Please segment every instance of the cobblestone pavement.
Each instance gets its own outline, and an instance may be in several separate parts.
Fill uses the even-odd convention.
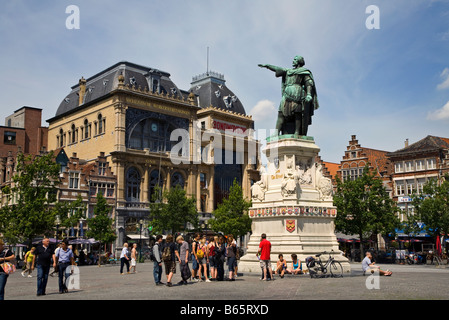
[[[5,291],[5,300],[172,300],[242,300],[248,302],[254,300],[402,300],[416,299],[433,300],[449,299],[449,293],[447,289],[449,282],[449,267],[438,268],[434,266],[420,265],[381,265],[381,269],[390,269],[394,274],[390,277],[382,277],[376,278],[362,275],[360,263],[351,264],[352,270],[351,274],[347,274],[342,278],[333,278],[311,279],[309,275],[291,276],[287,275],[284,279],[277,278],[273,281],[260,281],[260,274],[254,273],[240,274],[236,281],[190,283],[186,285],[176,285],[180,280],[179,264],[172,282],[174,287],[156,286],[153,279],[153,262],[148,262],[137,265],[137,273],[120,275],[118,266],[79,266],[80,288],[71,290],[65,294],[58,294],[58,277],[49,277],[46,296],[36,296],[36,270],[31,278],[23,278],[19,271],[11,275],[8,279]],[[163,282],[167,279],[163,273]]]

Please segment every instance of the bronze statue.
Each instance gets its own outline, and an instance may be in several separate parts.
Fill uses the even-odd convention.
[[[308,127],[312,122],[312,118],[315,109],[319,107],[314,80],[311,71],[303,67],[305,64],[304,58],[300,56],[296,56],[293,61],[293,69],[283,68],[266,64],[259,64],[258,66],[275,72],[276,77],[282,77],[282,96],[280,104],[276,128],[278,135],[283,134],[294,134],[298,136],[307,136]]]

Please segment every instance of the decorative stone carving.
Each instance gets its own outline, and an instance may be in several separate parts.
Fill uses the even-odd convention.
[[[311,164],[307,161],[303,161],[299,160],[296,165],[296,169],[298,177],[299,184],[302,185],[311,185],[312,183],[312,168]]]
[[[288,159],[290,160],[287,160],[287,170],[284,176],[281,187],[281,194],[283,197],[296,195],[297,186],[298,180],[298,176],[296,172],[294,172],[293,167],[293,163],[292,159]]]
[[[265,167],[261,166],[259,170],[261,178],[258,182],[254,183],[251,187],[251,191],[252,197],[253,200],[264,201],[265,197],[265,193],[267,190],[268,185],[267,184],[267,178],[268,178]]]
[[[331,179],[328,178],[323,176],[321,163],[317,163],[316,165],[317,167],[317,171],[316,175],[317,179],[317,189],[319,192],[320,196],[320,200],[327,200],[332,199],[333,189]]]

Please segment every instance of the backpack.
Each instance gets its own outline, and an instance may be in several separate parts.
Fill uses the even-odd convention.
[[[162,255],[162,261],[171,261],[171,250],[169,245],[168,245],[164,247]]]
[[[305,261],[306,261],[306,265],[309,269],[315,267],[315,260],[312,256],[308,256],[310,257],[307,257]]]
[[[149,257],[151,261],[156,261],[154,253],[155,246],[158,244],[155,244],[151,249],[150,251],[149,249]]]
[[[197,256],[197,258],[202,259],[204,256],[204,251],[202,249],[198,249],[196,254]]]

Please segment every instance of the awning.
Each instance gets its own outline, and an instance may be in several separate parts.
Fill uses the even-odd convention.
[[[135,240],[140,240],[140,239],[144,240],[148,240],[149,238],[142,235],[142,236],[138,234],[128,234],[130,235],[125,235],[129,238]]]

